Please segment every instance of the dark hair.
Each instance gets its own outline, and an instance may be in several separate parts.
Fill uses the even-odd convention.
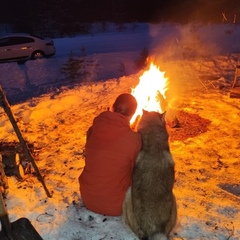
[[[134,96],[128,93],[124,93],[120,95],[119,95],[115,101],[112,107],[114,112],[117,112],[123,114],[123,115],[131,117],[135,113],[137,106],[137,102]]]

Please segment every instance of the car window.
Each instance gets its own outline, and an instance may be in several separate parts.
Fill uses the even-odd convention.
[[[10,45],[10,40],[7,36],[7,38],[4,38],[0,39],[0,47],[6,46]]]
[[[2,39],[0,39],[0,46],[4,46],[15,45],[21,44],[34,42],[34,39],[29,37],[22,37],[15,36],[11,37],[7,37]]]
[[[34,42],[34,39],[29,37],[11,37],[10,41],[12,46],[13,45],[21,44]]]

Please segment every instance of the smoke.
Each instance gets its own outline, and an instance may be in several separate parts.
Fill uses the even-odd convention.
[[[151,36],[151,45],[149,55],[159,59],[169,60],[192,59],[207,58],[218,55],[225,54],[230,54],[240,47],[236,45],[234,35],[239,29],[239,27],[226,24],[224,26],[216,24],[204,24],[193,23],[189,24],[152,24],[148,34]]]

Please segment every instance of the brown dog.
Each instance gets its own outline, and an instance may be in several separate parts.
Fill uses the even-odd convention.
[[[167,239],[176,222],[177,214],[177,210],[175,197],[172,191],[174,183],[174,162],[169,149],[168,138],[168,134],[165,125],[165,114],[161,114],[156,112],[148,112],[143,110],[143,114],[138,126],[138,132],[142,135],[143,146],[137,158],[133,174],[133,179],[132,188],[129,189],[126,195],[123,205],[123,217],[125,222],[127,223],[140,239],[149,239],[160,240]]]

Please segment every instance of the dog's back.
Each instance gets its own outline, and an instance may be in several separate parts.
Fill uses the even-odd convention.
[[[137,158],[133,174],[133,182],[131,192],[126,197],[124,213],[127,222],[133,230],[140,238],[159,239],[166,239],[176,222],[176,204],[175,197],[172,191],[174,183],[174,163],[169,149],[168,138],[163,115],[156,112],[148,112],[144,111],[138,127],[138,130],[142,137],[143,147]],[[129,213],[129,208],[133,212]],[[128,207],[130,203],[132,206]]]

